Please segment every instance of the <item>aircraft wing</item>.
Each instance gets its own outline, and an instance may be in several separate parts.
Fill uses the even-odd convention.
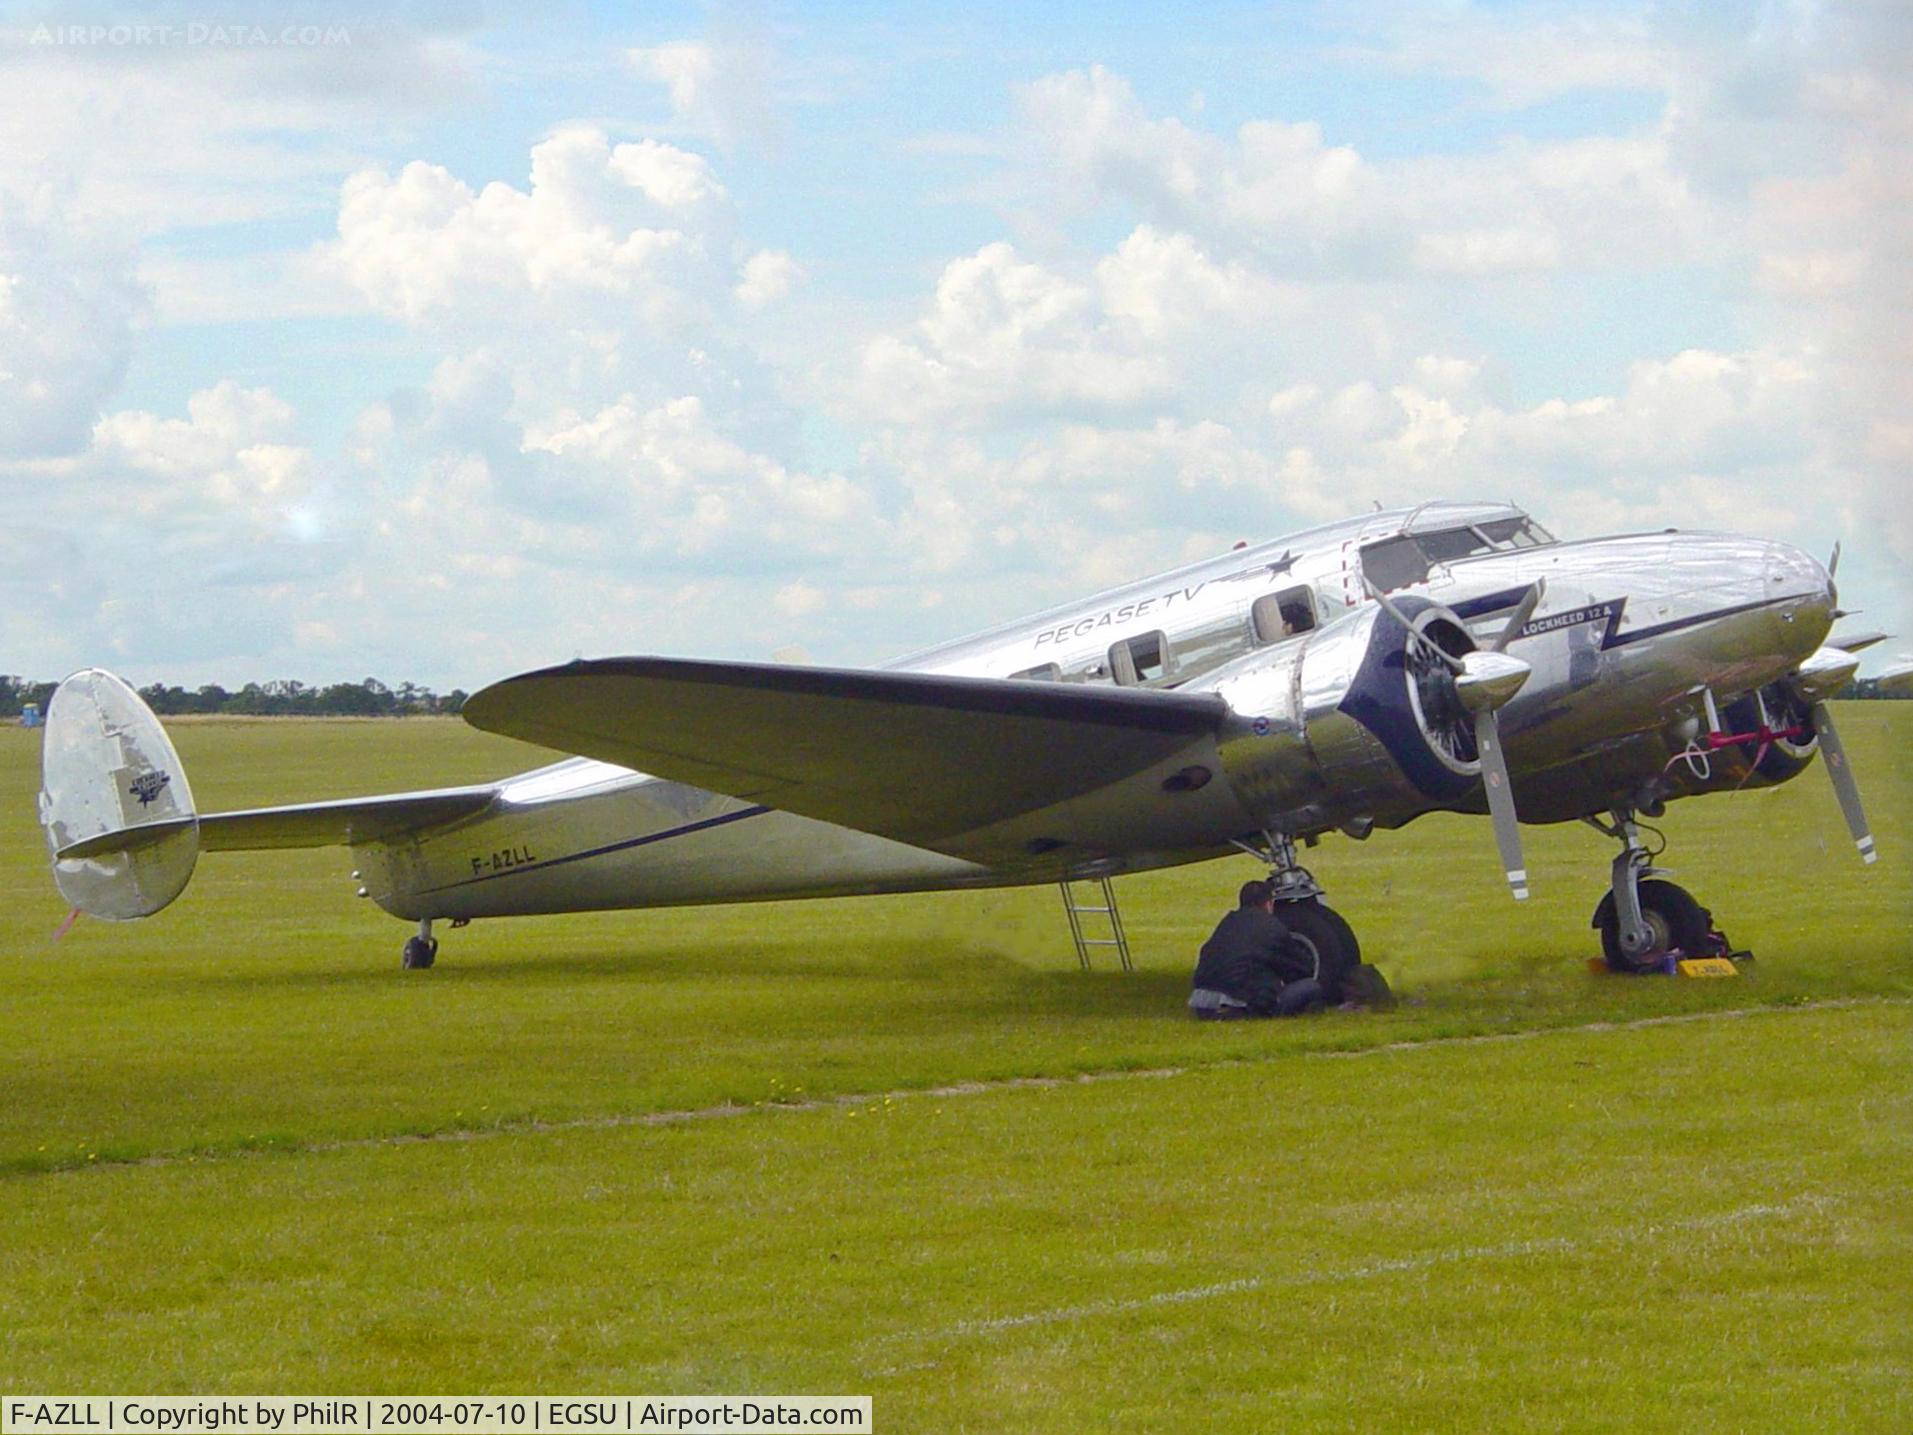
[[[201,851],[275,849],[348,845],[381,840],[473,815],[489,805],[496,793],[492,786],[485,785],[186,816],[107,832],[64,848],[55,855],[62,861],[140,846],[197,823]]]
[[[926,674],[631,657],[579,662],[509,678],[471,696],[462,712],[481,729],[642,770],[790,812],[940,850],[969,846],[949,839],[991,828],[1011,840],[1004,824],[1024,814],[1050,810],[1197,749],[1208,751],[1229,709],[1217,695]]]

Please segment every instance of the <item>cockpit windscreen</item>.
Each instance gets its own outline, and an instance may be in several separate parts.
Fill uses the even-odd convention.
[[[1526,516],[1519,515],[1481,523],[1390,538],[1362,548],[1362,567],[1367,581],[1385,591],[1424,581],[1433,566],[1494,553],[1553,544],[1553,536]]]

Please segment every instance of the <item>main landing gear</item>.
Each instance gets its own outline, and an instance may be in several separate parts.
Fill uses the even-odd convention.
[[[1622,851],[1613,859],[1610,889],[1598,905],[1590,924],[1600,931],[1605,959],[1613,971],[1633,974],[1658,973],[1671,970],[1670,959],[1730,956],[1730,943],[1714,926],[1712,914],[1682,887],[1661,879],[1663,870],[1650,865],[1661,849],[1648,850],[1632,810],[1616,809],[1610,824],[1590,815],[1582,820],[1622,844]]]
[[[417,935],[408,939],[402,948],[401,963],[403,969],[426,969],[433,966],[438,950],[438,941],[431,936],[432,918],[420,919]]]
[[[1265,847],[1237,840],[1235,846],[1271,866],[1270,881],[1274,884],[1277,912],[1297,946],[1310,955],[1314,965],[1313,974],[1331,1005],[1341,1002],[1346,994],[1343,984],[1362,962],[1358,940],[1346,920],[1322,901],[1323,890],[1309,871],[1298,864],[1292,837],[1266,831],[1261,834]]]

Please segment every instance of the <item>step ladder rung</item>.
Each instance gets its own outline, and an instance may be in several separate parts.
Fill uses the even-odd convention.
[[[1079,964],[1085,972],[1090,969],[1090,949],[1095,946],[1116,948],[1122,970],[1133,971],[1132,960],[1112,885],[1107,877],[1078,879],[1083,884],[1099,887],[1103,903],[1079,904],[1074,888],[1078,883],[1065,879],[1059,884]],[[1106,937],[1090,936],[1085,928],[1084,918],[1102,918],[1110,935]]]

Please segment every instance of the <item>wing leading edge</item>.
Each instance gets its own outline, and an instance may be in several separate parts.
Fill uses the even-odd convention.
[[[475,694],[464,707],[465,719],[481,729],[634,768],[825,821],[948,852],[967,846],[956,839],[1031,813],[1051,810],[1211,743],[1229,710],[1219,696],[914,673],[630,657],[578,662],[508,678]]]

